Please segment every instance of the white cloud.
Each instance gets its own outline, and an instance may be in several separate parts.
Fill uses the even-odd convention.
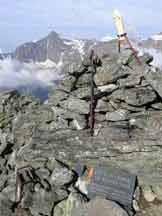
[[[53,84],[53,81],[57,80],[62,78],[62,76],[59,69],[56,64],[53,63],[53,67],[51,67],[51,64],[46,64],[50,61],[40,64],[42,63],[22,63],[18,61],[9,58],[0,61],[0,89],[3,88],[15,88],[17,89],[23,86],[24,87],[33,86],[34,88],[39,87],[46,87]]]

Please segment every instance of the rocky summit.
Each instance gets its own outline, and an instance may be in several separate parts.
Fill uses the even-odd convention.
[[[138,65],[130,50],[124,50],[121,54],[103,56],[94,76],[94,97],[95,101],[94,118],[94,133],[91,137],[89,124],[91,93],[90,89],[92,65],[88,61],[88,56],[76,67],[67,67],[64,79],[59,82],[54,90],[50,92],[48,101],[41,103],[33,97],[20,95],[16,90],[0,92],[0,215],[5,216],[73,216],[88,216],[101,214],[107,216],[128,216],[128,212],[114,201],[99,197],[89,200],[74,187],[77,180],[77,175],[75,171],[76,163],[79,162],[88,166],[112,166],[119,169],[123,169],[137,176],[138,181],[134,198],[132,215],[139,216],[161,216],[162,212],[162,93],[162,71],[151,65],[152,56],[145,54],[139,57],[142,65]]]

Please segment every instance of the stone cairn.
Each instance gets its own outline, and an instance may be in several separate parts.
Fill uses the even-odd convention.
[[[105,215],[125,215],[129,214],[116,203],[102,198],[96,198],[87,202],[86,198],[73,187],[76,180],[75,166],[78,161],[92,165],[112,165],[119,168],[123,168],[138,176],[138,186],[135,199],[134,207],[136,211],[136,216],[161,216],[162,210],[162,125],[162,71],[151,65],[153,58],[148,53],[140,56],[141,65],[137,65],[134,57],[129,50],[125,50],[120,56],[116,54],[115,56],[103,55],[94,75],[94,133],[91,137],[89,124],[90,112],[90,89],[92,64],[86,57],[81,64],[65,65],[65,76],[51,92],[47,103],[41,103],[32,97],[19,95],[15,90],[0,93],[0,215],[31,216],[88,215],[97,215],[101,212]]]

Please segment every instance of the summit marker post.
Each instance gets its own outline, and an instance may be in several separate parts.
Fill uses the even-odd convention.
[[[123,18],[120,13],[116,8],[113,12],[113,17],[115,25],[117,30],[118,44],[118,51],[120,54],[121,48],[121,43],[125,41],[128,45],[129,47],[132,51],[135,57],[138,64],[139,64],[140,66],[141,62],[137,54],[137,52],[133,47],[131,43],[128,38],[127,33],[125,31],[124,25]]]

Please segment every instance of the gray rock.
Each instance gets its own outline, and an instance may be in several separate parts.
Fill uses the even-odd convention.
[[[56,167],[53,171],[50,177],[50,183],[55,185],[56,186],[61,186],[65,184],[70,183],[72,181],[73,177],[74,174],[71,172],[73,171],[71,171],[64,167],[65,168],[61,167],[56,168],[58,167]]]
[[[116,112],[107,112],[106,115],[106,120],[111,121],[121,121],[129,119],[128,118],[128,114],[129,112],[128,111],[123,109],[119,109],[119,110],[114,111]]]
[[[71,196],[68,200],[61,203],[57,206],[55,210],[55,214],[56,216],[67,215],[72,216],[76,215],[81,216],[81,215],[88,216],[97,216],[102,213],[103,216],[107,216],[111,214],[113,216],[128,216],[128,214],[117,204],[111,201],[107,200],[97,197],[96,199],[92,200],[87,203],[82,203],[76,200],[76,198],[74,198]]]
[[[68,98],[68,93],[67,93],[64,91],[58,90],[60,89],[56,89],[51,92],[50,93],[48,100],[48,104],[50,104],[51,106],[51,104],[55,106],[59,104],[59,102],[64,100]]]
[[[79,99],[75,97],[69,97],[67,100],[60,103],[60,106],[64,109],[75,112],[81,114],[88,114],[89,112],[89,105],[86,101]]]
[[[121,102],[118,104],[118,108],[124,109],[129,111],[132,112],[140,112],[144,111],[146,106],[139,106],[141,107],[137,106],[139,107],[131,105],[130,105],[122,101],[123,102]]]
[[[92,215],[96,216],[102,213],[103,216],[108,216],[111,211],[111,215],[118,216],[126,216],[128,215],[127,212],[122,209],[119,205],[114,202],[108,200],[100,199],[102,198],[97,198],[91,201],[86,205],[87,209],[86,208],[87,214],[88,216]]]
[[[56,215],[54,216],[68,216],[66,215],[70,216],[74,214],[72,212],[73,210],[74,209],[79,208],[82,204],[83,203],[85,202],[83,198],[80,194],[75,192],[76,191],[72,191],[69,196],[68,199],[61,202],[57,205],[55,206],[54,211],[54,215],[52,216]]]
[[[50,215],[51,212],[53,207],[55,201],[56,203],[57,199],[57,196],[54,191],[47,191],[42,188],[40,188],[38,192],[33,194],[32,199],[31,201],[30,199],[30,202],[28,207],[29,207],[32,214],[37,215],[41,215],[39,214],[46,215]],[[27,204],[26,205],[27,207]]]
[[[50,171],[47,169],[43,167],[39,168],[39,169],[35,171],[36,175],[41,179],[42,175],[44,179],[48,179],[50,175]]]
[[[162,205],[152,205],[152,206],[145,208],[143,208],[145,209],[141,211],[134,216],[149,216],[147,215],[152,216],[160,216],[162,213],[161,208],[162,210]]]
[[[99,86],[98,89],[102,92],[112,93],[112,92],[118,88],[118,86],[114,84],[108,84],[110,85]]]
[[[66,71],[71,75],[78,77],[79,76],[87,71],[87,68],[83,66],[84,65],[77,63],[79,62],[71,62],[73,63],[68,63],[65,65],[66,69],[65,74],[66,72]]]
[[[160,101],[159,103],[155,103],[151,104],[151,107],[156,110],[162,110],[162,103]]]
[[[115,99],[111,99],[107,100],[109,99],[105,100],[108,102],[108,111],[111,112],[112,112],[120,108],[121,104],[122,103]]]
[[[144,53],[140,58],[141,62],[142,62],[146,64],[150,64],[153,60],[153,56],[148,53]]]
[[[72,128],[79,130],[81,130],[85,128],[86,128],[87,124],[87,122],[85,116],[81,115],[80,116],[76,116],[75,120],[74,118],[73,121],[71,123]]]
[[[146,65],[146,64],[150,64],[153,60],[153,55],[152,57],[149,53],[145,53],[141,55],[141,54],[137,52],[138,57],[141,63],[139,66]],[[138,65],[136,58],[135,59],[134,55],[132,55],[128,62],[128,65],[133,68],[137,66],[135,65]]]
[[[139,74],[136,74],[134,70],[134,73],[129,76],[126,78],[125,78],[118,80],[118,81],[120,88],[127,87],[127,88],[130,87],[135,87],[139,85],[140,85],[141,80],[141,76],[143,75]]]
[[[147,81],[158,94],[162,97],[162,87],[161,89],[162,83],[162,71],[161,73],[160,69],[153,69],[155,68],[145,71],[144,76]]]
[[[133,57],[132,50],[128,49],[124,49],[126,50],[122,50],[121,54],[117,62],[119,63],[117,64],[129,65],[132,60],[133,62],[134,55]]]
[[[146,105],[151,102],[152,102],[156,99],[156,95],[154,91],[149,87],[140,87],[136,88],[124,89],[116,90],[115,92],[111,93],[113,94],[109,97],[115,100],[123,101],[124,100],[127,104],[135,106],[142,106]]]
[[[104,114],[99,113],[95,113],[95,121],[98,122],[102,122],[106,120],[106,118]]]
[[[131,91],[132,90],[125,91],[125,99],[126,103],[136,106],[146,105],[146,104],[155,100],[156,99],[156,95],[154,91],[150,88],[138,88],[136,89],[135,89]]]
[[[121,78],[126,76],[129,75],[130,72],[126,70],[125,69],[124,67],[114,64],[110,65],[103,65],[103,67],[99,68],[97,72],[94,77],[94,80],[97,86],[101,86],[113,83],[114,82]]]
[[[91,82],[91,74],[90,73],[86,73],[82,75],[77,79],[76,87],[86,87],[90,86]]]
[[[64,129],[62,128],[67,129],[69,126],[68,120],[66,120],[58,116],[57,119],[58,120],[52,121],[52,122],[48,124],[48,128],[49,130],[60,129]]]
[[[95,109],[95,112],[107,112],[108,110],[108,102],[106,102],[101,99],[100,98],[97,102],[97,105]]]
[[[8,200],[6,196],[4,195],[2,194],[4,193],[0,193],[0,215],[11,216],[15,215],[12,210],[12,202]]]
[[[57,87],[58,89],[66,92],[72,92],[70,91],[74,88],[76,80],[74,76],[68,76],[64,78],[64,79],[60,81]]]
[[[81,114],[72,111],[66,110],[60,107],[55,107],[53,106],[51,107],[54,113],[54,115],[56,118],[56,120],[52,122],[51,121],[50,127],[51,125],[50,129],[65,128],[70,128],[68,127],[75,129],[80,130],[85,128],[87,124],[86,119],[84,115],[79,115]]]
[[[71,93],[71,95],[80,99],[85,99],[90,100],[91,96],[91,87],[89,86],[90,87],[79,88],[75,90]],[[94,94],[96,95],[100,93],[98,89],[96,88],[94,88]]]
[[[156,184],[152,186],[152,191],[153,191],[155,196],[158,200],[162,201],[162,185],[160,184]]]

